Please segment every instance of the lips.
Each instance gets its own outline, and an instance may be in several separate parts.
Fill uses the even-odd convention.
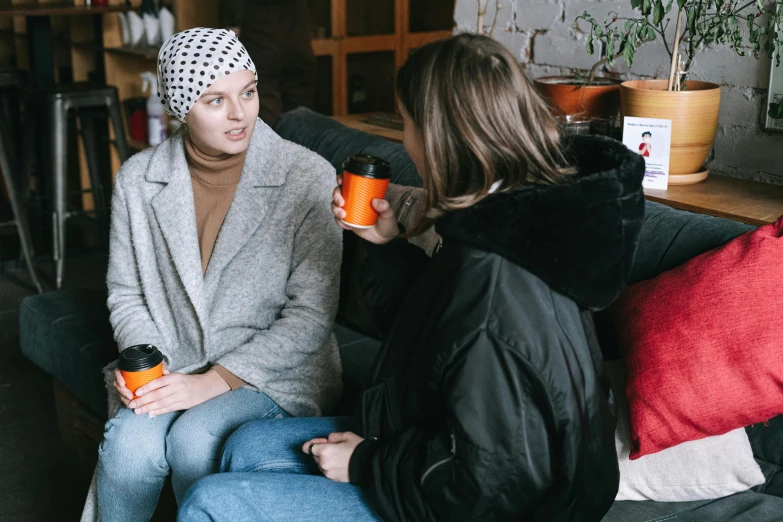
[[[245,138],[247,134],[247,128],[233,129],[224,133],[228,138],[233,141],[237,141],[241,140]]]

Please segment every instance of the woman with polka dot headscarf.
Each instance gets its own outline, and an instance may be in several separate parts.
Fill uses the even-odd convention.
[[[158,61],[159,95],[166,111],[185,125],[164,142],[131,158],[117,175],[112,205],[112,228],[107,286],[111,321],[120,351],[139,344],[153,344],[164,354],[164,375],[131,394],[115,364],[107,367],[110,417],[100,449],[96,482],[82,518],[125,522],[150,520],[169,471],[177,500],[181,500],[192,482],[217,470],[221,447],[227,436],[246,421],[272,417],[317,416],[332,407],[340,395],[340,360],[331,329],[337,306],[342,235],[331,219],[330,206],[335,170],[318,155],[280,138],[258,118],[257,73],[251,59],[232,31],[198,28],[175,34],[161,47]]]

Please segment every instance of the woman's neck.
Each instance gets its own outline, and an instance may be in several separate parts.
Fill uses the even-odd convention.
[[[190,172],[202,182],[213,185],[226,185],[236,183],[241,174],[247,150],[237,154],[217,153],[209,153],[194,143],[189,133],[185,133],[185,140],[184,138],[186,156]]]

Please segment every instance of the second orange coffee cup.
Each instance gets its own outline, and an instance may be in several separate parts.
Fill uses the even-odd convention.
[[[345,201],[343,208],[346,213],[343,223],[356,228],[371,228],[375,223],[378,216],[371,203],[373,199],[383,199],[388,186],[390,182],[391,170],[390,164],[384,160],[373,156],[356,154],[348,157],[344,163],[342,194]]]
[[[155,346],[147,344],[133,346],[121,351],[118,363],[118,367],[125,381],[125,385],[134,395],[134,399],[137,398],[135,391],[139,388],[157,378],[162,376],[162,369],[163,355]]]

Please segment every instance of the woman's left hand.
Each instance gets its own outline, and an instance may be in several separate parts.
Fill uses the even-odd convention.
[[[136,390],[137,399],[133,400],[128,406],[137,414],[143,414],[148,413],[152,417],[174,411],[185,410],[193,407],[230,390],[229,386],[221,376],[212,370],[200,375],[189,375],[178,373],[171,373],[166,369],[163,376],[152,381]]]
[[[324,476],[336,482],[350,482],[349,467],[351,457],[355,449],[364,439],[351,432],[329,434],[328,439],[313,439],[305,443],[302,447],[303,452],[311,454]]]

